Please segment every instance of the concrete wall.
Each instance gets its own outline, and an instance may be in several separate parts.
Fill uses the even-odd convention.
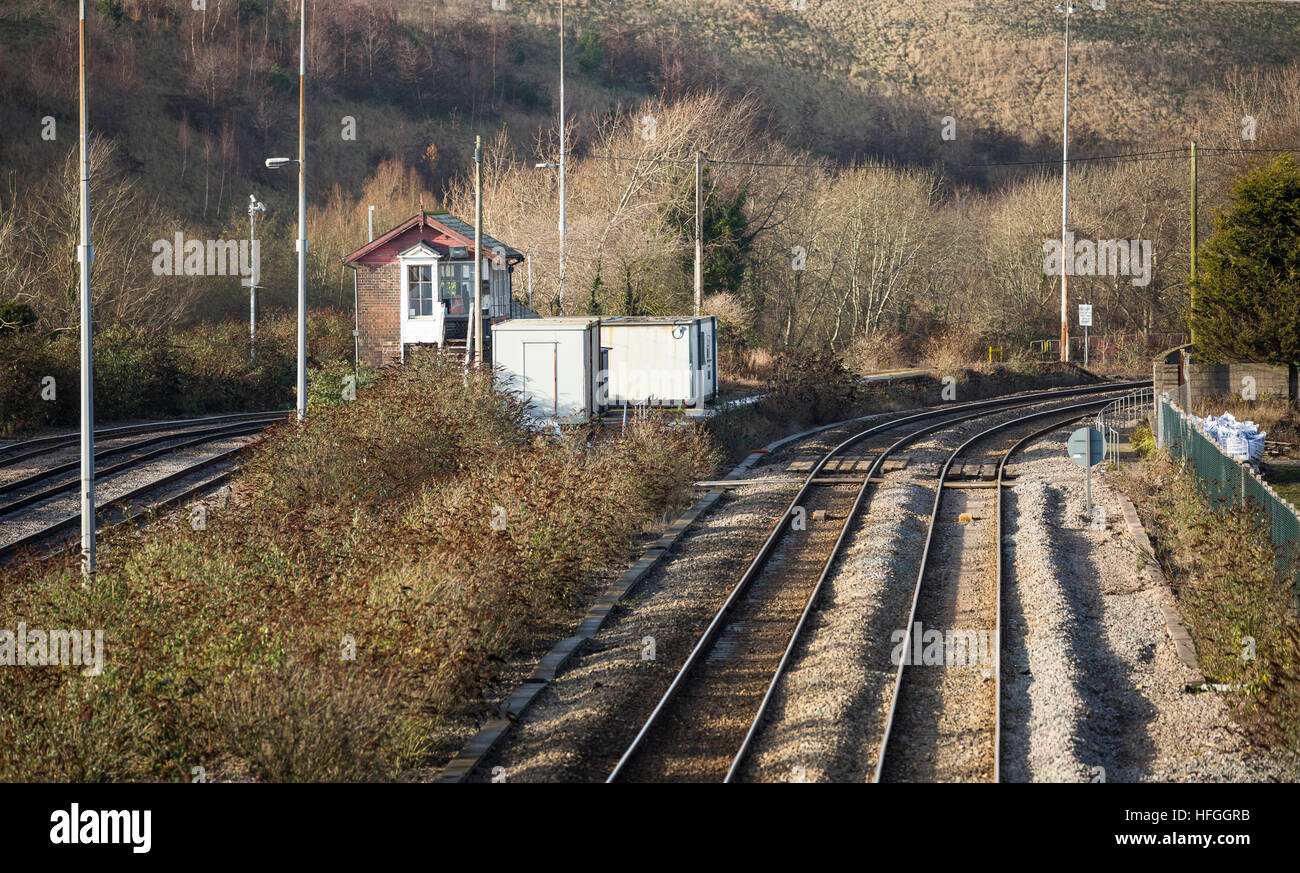
[[[1205,397],[1234,394],[1240,397],[1252,379],[1255,397],[1275,396],[1287,397],[1294,401],[1298,398],[1295,367],[1283,364],[1268,364],[1247,362],[1224,364],[1199,364],[1188,361],[1184,347],[1163,353],[1153,361],[1153,380],[1156,393],[1171,393],[1180,397],[1179,404],[1189,410],[1194,404]]]

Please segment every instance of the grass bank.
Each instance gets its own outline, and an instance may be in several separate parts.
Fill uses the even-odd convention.
[[[1145,458],[1118,476],[1119,485],[1137,505],[1159,561],[1174,590],[1196,646],[1201,666],[1208,680],[1240,687],[1226,695],[1236,719],[1257,743],[1300,751],[1300,625],[1291,582],[1279,576],[1269,532],[1256,513],[1239,506],[1216,512],[1206,500],[1196,478],[1168,455],[1149,446]]]
[[[167,333],[120,325],[97,329],[94,336],[95,409],[97,421],[107,422],[131,419],[287,408],[292,405],[296,364],[297,315],[284,310],[271,310],[259,316],[256,361],[249,361],[248,321],[233,318]],[[46,427],[76,425],[79,412],[79,340],[74,332],[61,333],[50,337],[29,330],[0,332],[0,436],[9,436]],[[352,320],[338,311],[317,309],[308,314],[309,365],[322,366],[353,359]]]

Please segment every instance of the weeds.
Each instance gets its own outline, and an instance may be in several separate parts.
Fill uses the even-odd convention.
[[[1212,509],[1192,475],[1181,471],[1165,451],[1153,451],[1135,471],[1122,475],[1123,488],[1136,500],[1152,538],[1158,560],[1175,587],[1179,602],[1194,638],[1203,671],[1210,681],[1241,686],[1243,691],[1228,697],[1237,720],[1261,743],[1300,749],[1300,622],[1295,609],[1293,584],[1279,574],[1269,532],[1251,508]]]

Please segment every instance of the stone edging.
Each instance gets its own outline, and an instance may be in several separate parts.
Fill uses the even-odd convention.
[[[1196,673],[1195,681],[1188,683],[1188,690],[1198,689],[1206,683],[1199,665],[1194,643],[1184,626],[1171,589],[1155,557],[1153,548],[1134,505],[1126,495],[1114,490],[1120,504],[1131,537],[1147,559],[1147,565],[1141,572],[1155,581],[1157,602],[1163,615],[1167,630],[1180,661]]]

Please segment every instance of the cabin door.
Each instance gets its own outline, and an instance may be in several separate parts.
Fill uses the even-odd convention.
[[[543,413],[558,417],[558,342],[524,342],[523,347],[523,391],[537,410]]]

